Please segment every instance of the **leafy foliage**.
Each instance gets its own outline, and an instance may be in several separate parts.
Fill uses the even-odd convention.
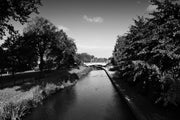
[[[9,31],[10,34],[16,33],[16,31],[14,29],[13,25],[9,23],[10,20],[17,21],[18,21],[22,24],[23,24],[28,21],[26,20],[28,19],[30,14],[33,13],[38,13],[38,8],[41,4],[41,1],[39,0],[25,0],[27,1],[21,0],[1,0],[0,9],[0,40],[5,34],[6,30]]]
[[[75,58],[76,52],[77,50],[76,45],[73,39],[69,38],[68,37],[62,30],[56,32],[56,38],[52,43],[51,48],[50,46],[50,51],[47,55],[47,59],[50,60],[55,64],[56,68],[62,67],[63,66],[70,67],[70,66],[75,64],[76,63]]]
[[[25,39],[21,36],[17,34],[15,35],[11,35],[13,36],[8,37],[4,44],[1,46],[6,50],[4,55],[5,55],[3,59],[6,59],[6,61],[4,61],[5,65],[4,67],[9,69],[9,71],[13,73],[13,74],[18,71],[23,71],[31,69],[35,66],[37,65],[37,57],[32,57],[35,55],[35,51],[28,45],[23,42],[24,40]]]
[[[152,87],[149,83],[157,84],[158,92],[152,89],[151,93],[159,93],[158,100],[156,101],[162,100],[166,100],[163,105],[168,105],[169,102],[174,104],[176,99],[173,98],[174,102],[171,101],[173,100],[168,98],[174,96],[167,93],[171,89],[170,87],[164,92],[165,87],[167,83],[167,79],[167,74],[171,73],[171,81],[170,86],[175,83],[179,78],[179,73],[180,65],[179,67],[180,55],[179,39],[180,37],[180,6],[176,0],[170,1],[172,0],[166,0],[162,1],[158,0],[151,0],[152,5],[157,6],[156,10],[150,13],[150,18],[139,17],[134,21],[134,25],[131,26],[129,32],[124,36],[118,38],[114,49],[113,56],[115,63],[119,68],[122,73],[122,75],[131,76],[130,81],[134,83],[138,81],[142,83],[140,86],[143,88],[147,88],[147,84]],[[158,70],[153,70],[152,66],[154,66]],[[175,93],[175,89],[172,93],[176,94]],[[154,74],[156,74],[154,79]],[[141,61],[140,63],[137,61]]]
[[[81,54],[77,54],[78,59],[82,61],[83,62],[91,62],[91,60],[95,57],[92,55],[87,54],[89,53],[79,53]]]
[[[29,22],[27,26],[24,30],[23,35],[15,34],[12,35],[6,39],[4,44],[2,45],[3,49],[0,49],[0,55],[3,57],[0,59],[6,59],[5,63],[7,64],[2,63],[1,67],[2,71],[5,68],[9,70],[14,76],[15,72],[20,71],[30,70],[34,68],[39,64],[39,68],[42,72],[45,69],[51,70],[52,68],[57,69],[63,66],[68,67],[70,67],[76,65],[76,58],[75,60],[76,53],[76,49],[77,51],[76,45],[73,39],[69,38],[63,30],[58,30],[58,28],[52,23],[48,20],[42,17],[36,17]]]
[[[107,62],[108,59],[106,58],[99,58],[94,56],[87,53],[79,53],[75,56],[82,62]]]
[[[28,25],[24,30],[24,35],[26,40],[24,41],[27,43],[31,46],[34,46],[31,48],[35,50],[33,51],[36,51],[36,54],[40,60],[40,64],[39,67],[42,72],[44,64],[44,59],[49,51],[49,49],[53,40],[55,39],[56,27],[48,20],[42,17],[37,17],[30,21]]]

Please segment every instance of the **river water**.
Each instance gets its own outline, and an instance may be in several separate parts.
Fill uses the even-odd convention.
[[[100,71],[94,71],[90,72],[87,76],[78,81],[76,85],[72,87],[66,89],[52,96],[48,99],[46,100],[44,104],[35,109],[25,120],[133,120],[134,118],[131,112],[126,104],[120,97],[114,88],[105,72],[102,70],[98,70]]]

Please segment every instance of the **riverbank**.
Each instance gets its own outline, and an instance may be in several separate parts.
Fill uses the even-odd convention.
[[[47,77],[34,81],[34,80],[26,82],[25,83],[20,85],[2,89],[0,91],[0,119],[5,120],[9,119],[12,120],[20,119],[28,113],[34,108],[41,104],[44,99],[56,92],[73,85],[78,81],[76,80],[87,74],[91,71],[91,68],[82,66],[80,66],[79,69],[73,69],[68,71],[64,70],[54,71],[47,76]]]
[[[154,104],[145,97],[139,94],[125,82],[122,79],[121,81],[117,73],[118,72],[115,72],[107,71],[109,75],[110,76],[113,83],[118,90],[122,95],[131,109],[135,116],[136,116],[137,120],[178,120],[180,119],[179,114],[179,108],[175,109],[171,108],[163,108],[158,106]]]
[[[112,72],[107,69],[104,69],[104,70],[114,86],[118,92],[122,97],[123,99],[124,97],[124,100],[128,106],[135,117],[136,120],[146,120],[146,118],[142,115],[140,110],[135,106],[137,105],[133,105],[135,104],[130,100],[128,94],[127,96],[125,92],[116,81],[113,76],[115,72]]]
[[[31,114],[27,115],[24,120],[134,120],[134,117],[131,112],[127,105],[124,101],[118,94],[114,87],[111,83],[108,77],[104,71],[102,70],[98,70],[94,69],[94,70],[80,80],[78,82],[75,86],[69,88],[61,91],[51,97],[50,97],[43,102],[43,105],[38,106]]]

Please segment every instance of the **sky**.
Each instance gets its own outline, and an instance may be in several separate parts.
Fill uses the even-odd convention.
[[[105,57],[107,58],[112,56],[112,52],[118,35],[122,35],[128,32],[128,29],[133,22],[133,18],[137,18],[137,16],[147,16],[148,12],[154,9],[154,6],[150,5],[149,0],[42,0],[43,5],[39,9],[40,14],[38,15],[46,18],[56,25],[59,29],[63,29],[67,34],[70,37],[74,39],[78,49],[78,53],[86,52],[97,57]],[[18,23],[14,23],[16,29],[22,30],[24,26],[20,26]]]

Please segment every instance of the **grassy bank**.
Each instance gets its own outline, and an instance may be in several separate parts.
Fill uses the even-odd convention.
[[[7,88],[0,90],[0,120],[18,120],[28,113],[34,108],[41,104],[43,100],[54,93],[63,89],[69,86],[71,86],[75,84],[77,80],[78,79],[87,74],[91,71],[91,68],[81,66],[79,69],[73,69],[69,71],[61,70],[63,71],[55,71],[51,73],[48,77],[41,79],[37,81],[27,82],[21,85],[12,87],[11,88]]]

